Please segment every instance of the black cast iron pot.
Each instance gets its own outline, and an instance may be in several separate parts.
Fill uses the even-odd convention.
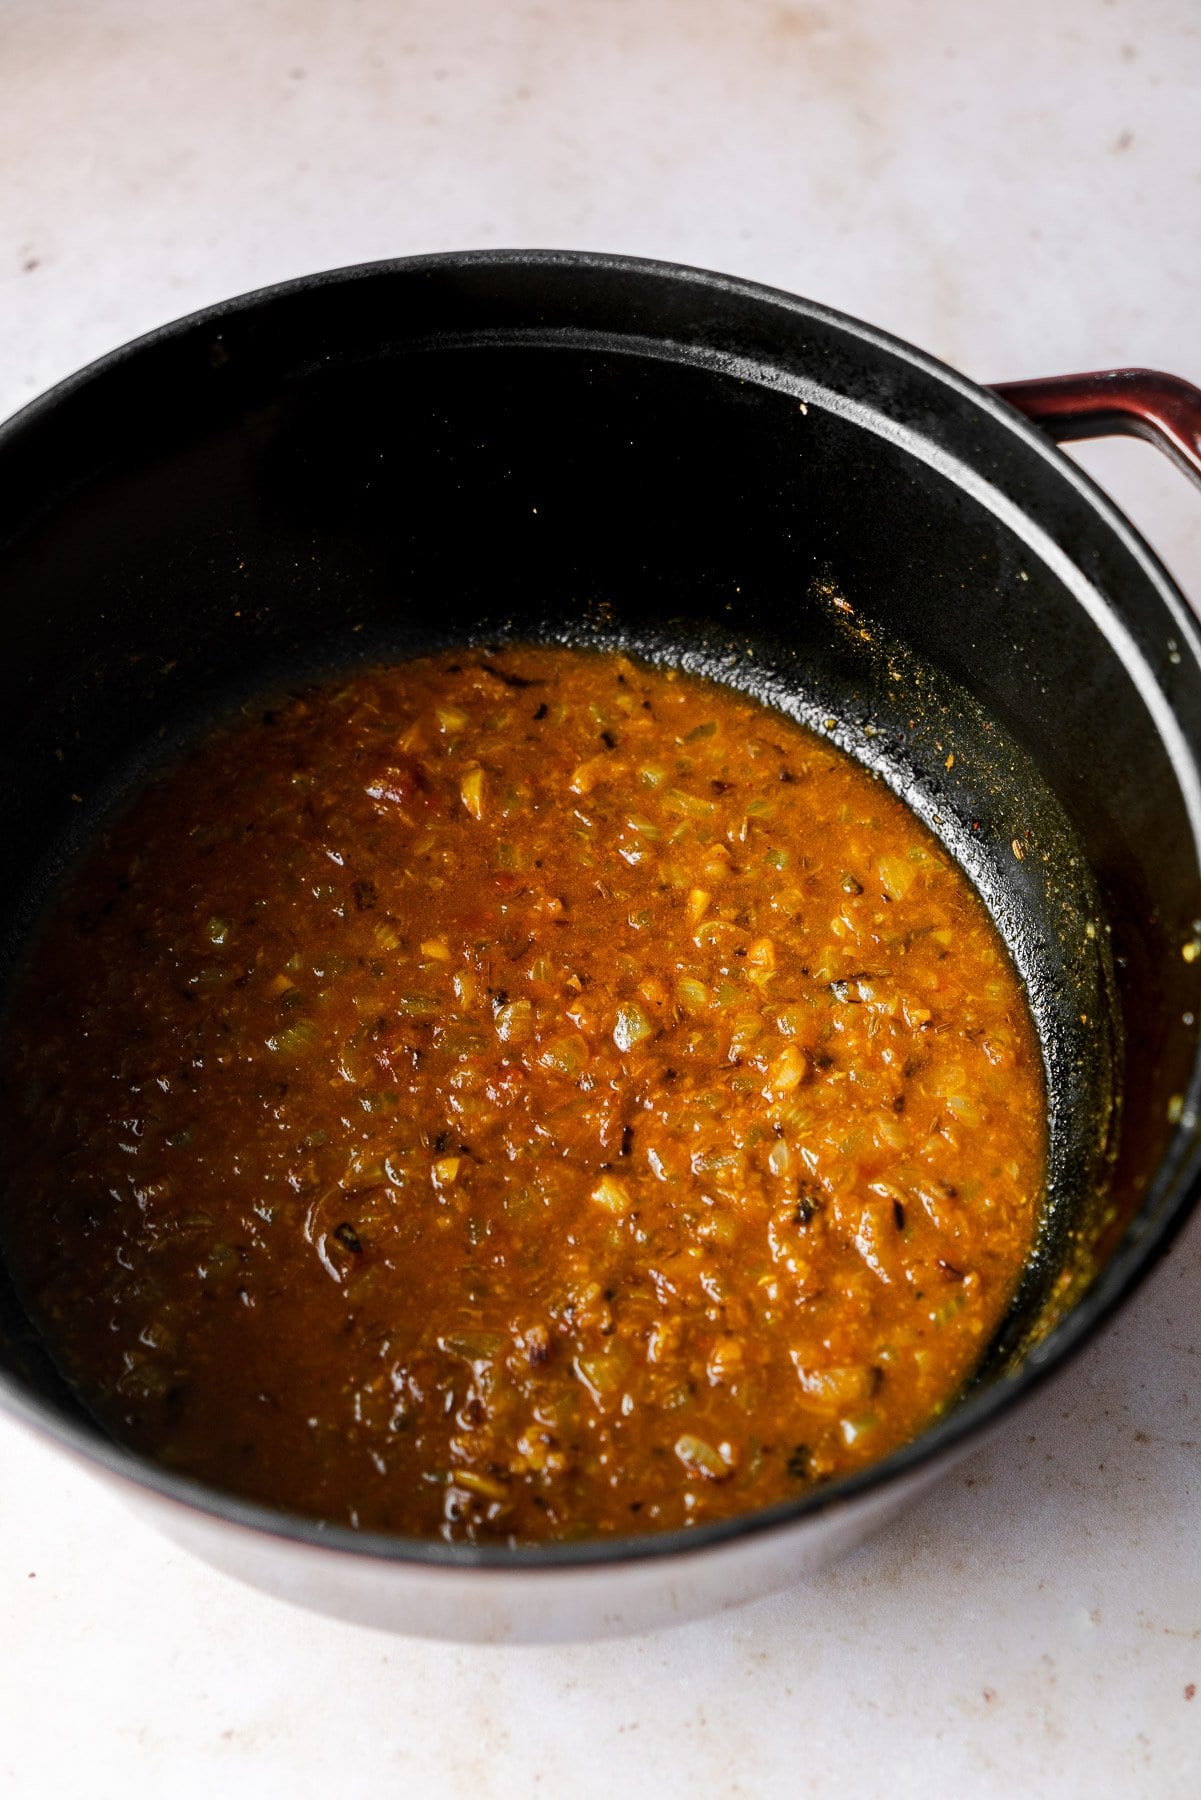
[[[1007,403],[883,334],[806,302],[712,274],[609,257],[538,252],[450,255],[317,276],[211,309],[117,352],[26,410],[0,432],[0,579],[7,639],[0,675],[0,817],[9,967],[56,872],[134,775],[244,694],[331,666],[454,643],[533,638],[621,644],[709,672],[773,700],[870,763],[950,844],[986,898],[1026,980],[1043,1045],[1051,1100],[1051,1182],[1043,1246],[976,1382],[940,1425],[883,1464],[784,1508],[675,1536],[517,1551],[373,1538],[256,1506],[152,1466],[106,1439],[67,1390],[10,1293],[0,1309],[0,1393],[11,1410],[111,1477],[207,1557],[275,1591],[369,1622],[464,1637],[587,1635],[686,1616],[765,1591],[827,1561],[920,1490],[1072,1352],[1135,1284],[1193,1203],[1199,1176],[1201,673],[1196,625],[1163,569],[1101,493]],[[1101,427],[1154,430],[1194,466],[1201,396],[1181,383],[1129,372],[1010,390],[1065,435]],[[21,1194],[7,1194],[5,1230],[22,1229]]]

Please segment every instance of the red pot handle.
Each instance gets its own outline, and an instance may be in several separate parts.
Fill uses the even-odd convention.
[[[1128,368],[993,385],[993,391],[1058,441],[1098,437],[1117,433],[1142,437],[1163,449],[1184,472],[1201,483],[1201,389],[1180,378],[1149,369]]]

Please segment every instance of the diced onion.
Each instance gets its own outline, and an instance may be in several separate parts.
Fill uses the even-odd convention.
[[[649,1018],[642,1008],[634,1002],[620,1004],[617,1010],[616,1021],[613,1031],[613,1039],[618,1048],[624,1052],[629,1050],[652,1034],[653,1027]]]

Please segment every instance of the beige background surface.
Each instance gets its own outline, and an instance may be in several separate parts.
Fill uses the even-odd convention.
[[[984,380],[1143,361],[1201,380],[1201,12],[1194,0],[1012,0],[1004,7],[936,0],[752,1],[310,0],[310,4],[0,0],[0,414],[128,336],[224,295],[322,266],[443,247],[532,244],[624,250],[714,266],[788,287],[883,325]],[[307,1616],[243,1590],[168,1548],[106,1492],[26,1435],[0,1424],[0,1783],[18,1796],[497,1795],[929,1795],[1196,1796],[1201,1785],[1201,1407],[1201,1228],[1193,1228],[1117,1325],[971,1463],[896,1528],[819,1581],[720,1620],[603,1647],[479,1650],[393,1640]],[[1201,600],[1201,496],[1144,446],[1111,443],[1081,455]]]

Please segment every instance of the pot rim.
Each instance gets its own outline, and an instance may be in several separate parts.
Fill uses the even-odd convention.
[[[845,1510],[965,1450],[1000,1425],[1018,1403],[1065,1367],[1157,1265],[1201,1197],[1201,1049],[1194,1062],[1186,1104],[1168,1153],[1119,1244],[1088,1290],[1030,1353],[1015,1374],[972,1393],[913,1441],[836,1484],[767,1508],[683,1530],[519,1547],[464,1544],[359,1531],[241,1498],[143,1458],[100,1433],[33,1400],[12,1375],[0,1370],[0,1403],[10,1415],[102,1470],[184,1508],[277,1539],[369,1560],[447,1570],[530,1573],[597,1568],[690,1556]],[[498,249],[441,252],[342,266],[250,290],[156,327],[81,367],[0,423],[0,448],[86,386],[158,346],[293,295],[352,285],[367,278],[473,269],[560,269],[649,276],[761,305],[797,319],[822,321],[915,367],[1004,428],[1069,484],[1137,562],[1200,663],[1197,619],[1170,574],[1105,492],[1038,429],[993,392],[902,339],[848,315],[765,284],[670,261],[593,251]],[[1178,725],[1196,785],[1201,749]],[[679,360],[691,360],[688,346],[679,345]]]

